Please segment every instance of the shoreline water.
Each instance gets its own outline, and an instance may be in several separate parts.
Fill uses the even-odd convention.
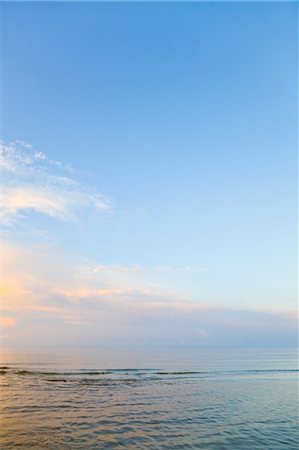
[[[247,350],[210,350],[194,349],[184,352],[172,350],[167,352],[150,350],[128,352],[103,349],[41,352],[40,349],[34,353],[2,351],[0,360],[1,412],[0,448],[4,450],[10,450],[18,446],[24,449],[107,449],[112,448],[165,449],[259,449],[296,450],[298,441],[298,389],[298,362],[295,349]]]

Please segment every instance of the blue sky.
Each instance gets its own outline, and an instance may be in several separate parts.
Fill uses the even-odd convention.
[[[3,173],[4,201],[4,232],[8,247],[3,276],[9,283],[12,271],[21,277],[22,268],[18,262],[24,258],[29,261],[23,288],[37,298],[33,306],[20,308],[4,298],[6,325],[7,342],[18,344],[25,337],[29,343],[35,335],[48,344],[52,343],[50,336],[57,328],[57,344],[75,342],[77,334],[85,344],[107,342],[181,342],[217,345],[225,340],[226,345],[277,345],[277,333],[281,336],[281,345],[293,345],[296,341],[295,313],[297,305],[297,22],[297,3],[31,3],[2,3],[2,50],[3,156],[9,163]],[[97,331],[104,319],[99,310],[104,295],[109,297],[109,307],[116,305],[110,329],[103,335]],[[171,328],[174,307],[180,319]],[[193,309],[202,311],[193,324]],[[143,319],[148,329],[145,340],[142,330]],[[257,338],[251,342],[250,333],[254,327]],[[161,297],[167,306],[160,313]],[[64,269],[55,269],[58,259]],[[43,290],[48,292],[48,297],[41,300]],[[265,320],[269,323],[270,331],[264,329]],[[133,309],[136,324],[131,327]]]

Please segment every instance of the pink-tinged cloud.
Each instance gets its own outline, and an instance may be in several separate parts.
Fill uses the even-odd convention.
[[[126,288],[104,289],[94,289],[87,287],[83,287],[73,290],[57,289],[56,294],[60,295],[66,298],[75,299],[85,299],[97,297],[118,296],[129,294],[132,292],[131,290]]]
[[[3,316],[4,317],[0,317],[0,327],[12,327],[16,326],[17,322],[17,319],[13,317],[9,317]]]
[[[221,344],[233,345],[237,344],[248,345],[256,340],[267,345],[270,341],[275,343],[276,336],[283,336],[288,344],[296,340],[297,320],[291,311],[261,311],[221,306],[207,300],[196,301],[181,293],[153,286],[146,277],[146,273],[139,279],[131,278],[132,272],[122,271],[122,277],[107,275],[107,271],[92,272],[86,270],[86,266],[72,263],[58,251],[45,245],[36,245],[29,248],[20,245],[3,243],[4,266],[2,296],[3,324],[14,327],[14,335],[7,337],[7,345],[36,345],[36,341],[45,345],[75,345],[79,342],[85,345],[107,343],[140,343],[144,342],[163,343],[175,343],[182,342],[214,345]]]

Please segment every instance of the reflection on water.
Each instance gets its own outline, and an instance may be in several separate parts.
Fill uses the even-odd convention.
[[[34,351],[26,352],[2,350],[0,364],[1,406],[0,449],[28,448],[45,449],[166,449],[291,449],[298,449],[298,435],[297,382],[298,370],[297,353],[293,350],[206,350],[190,349],[123,349]]]

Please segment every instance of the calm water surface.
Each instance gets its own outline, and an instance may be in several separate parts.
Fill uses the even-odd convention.
[[[0,350],[1,363],[0,376],[1,401],[0,422],[0,449],[6,449],[132,449],[257,449],[298,450],[298,358],[296,349],[247,350],[183,349],[107,349],[77,350],[65,349],[20,351],[5,349]]]

